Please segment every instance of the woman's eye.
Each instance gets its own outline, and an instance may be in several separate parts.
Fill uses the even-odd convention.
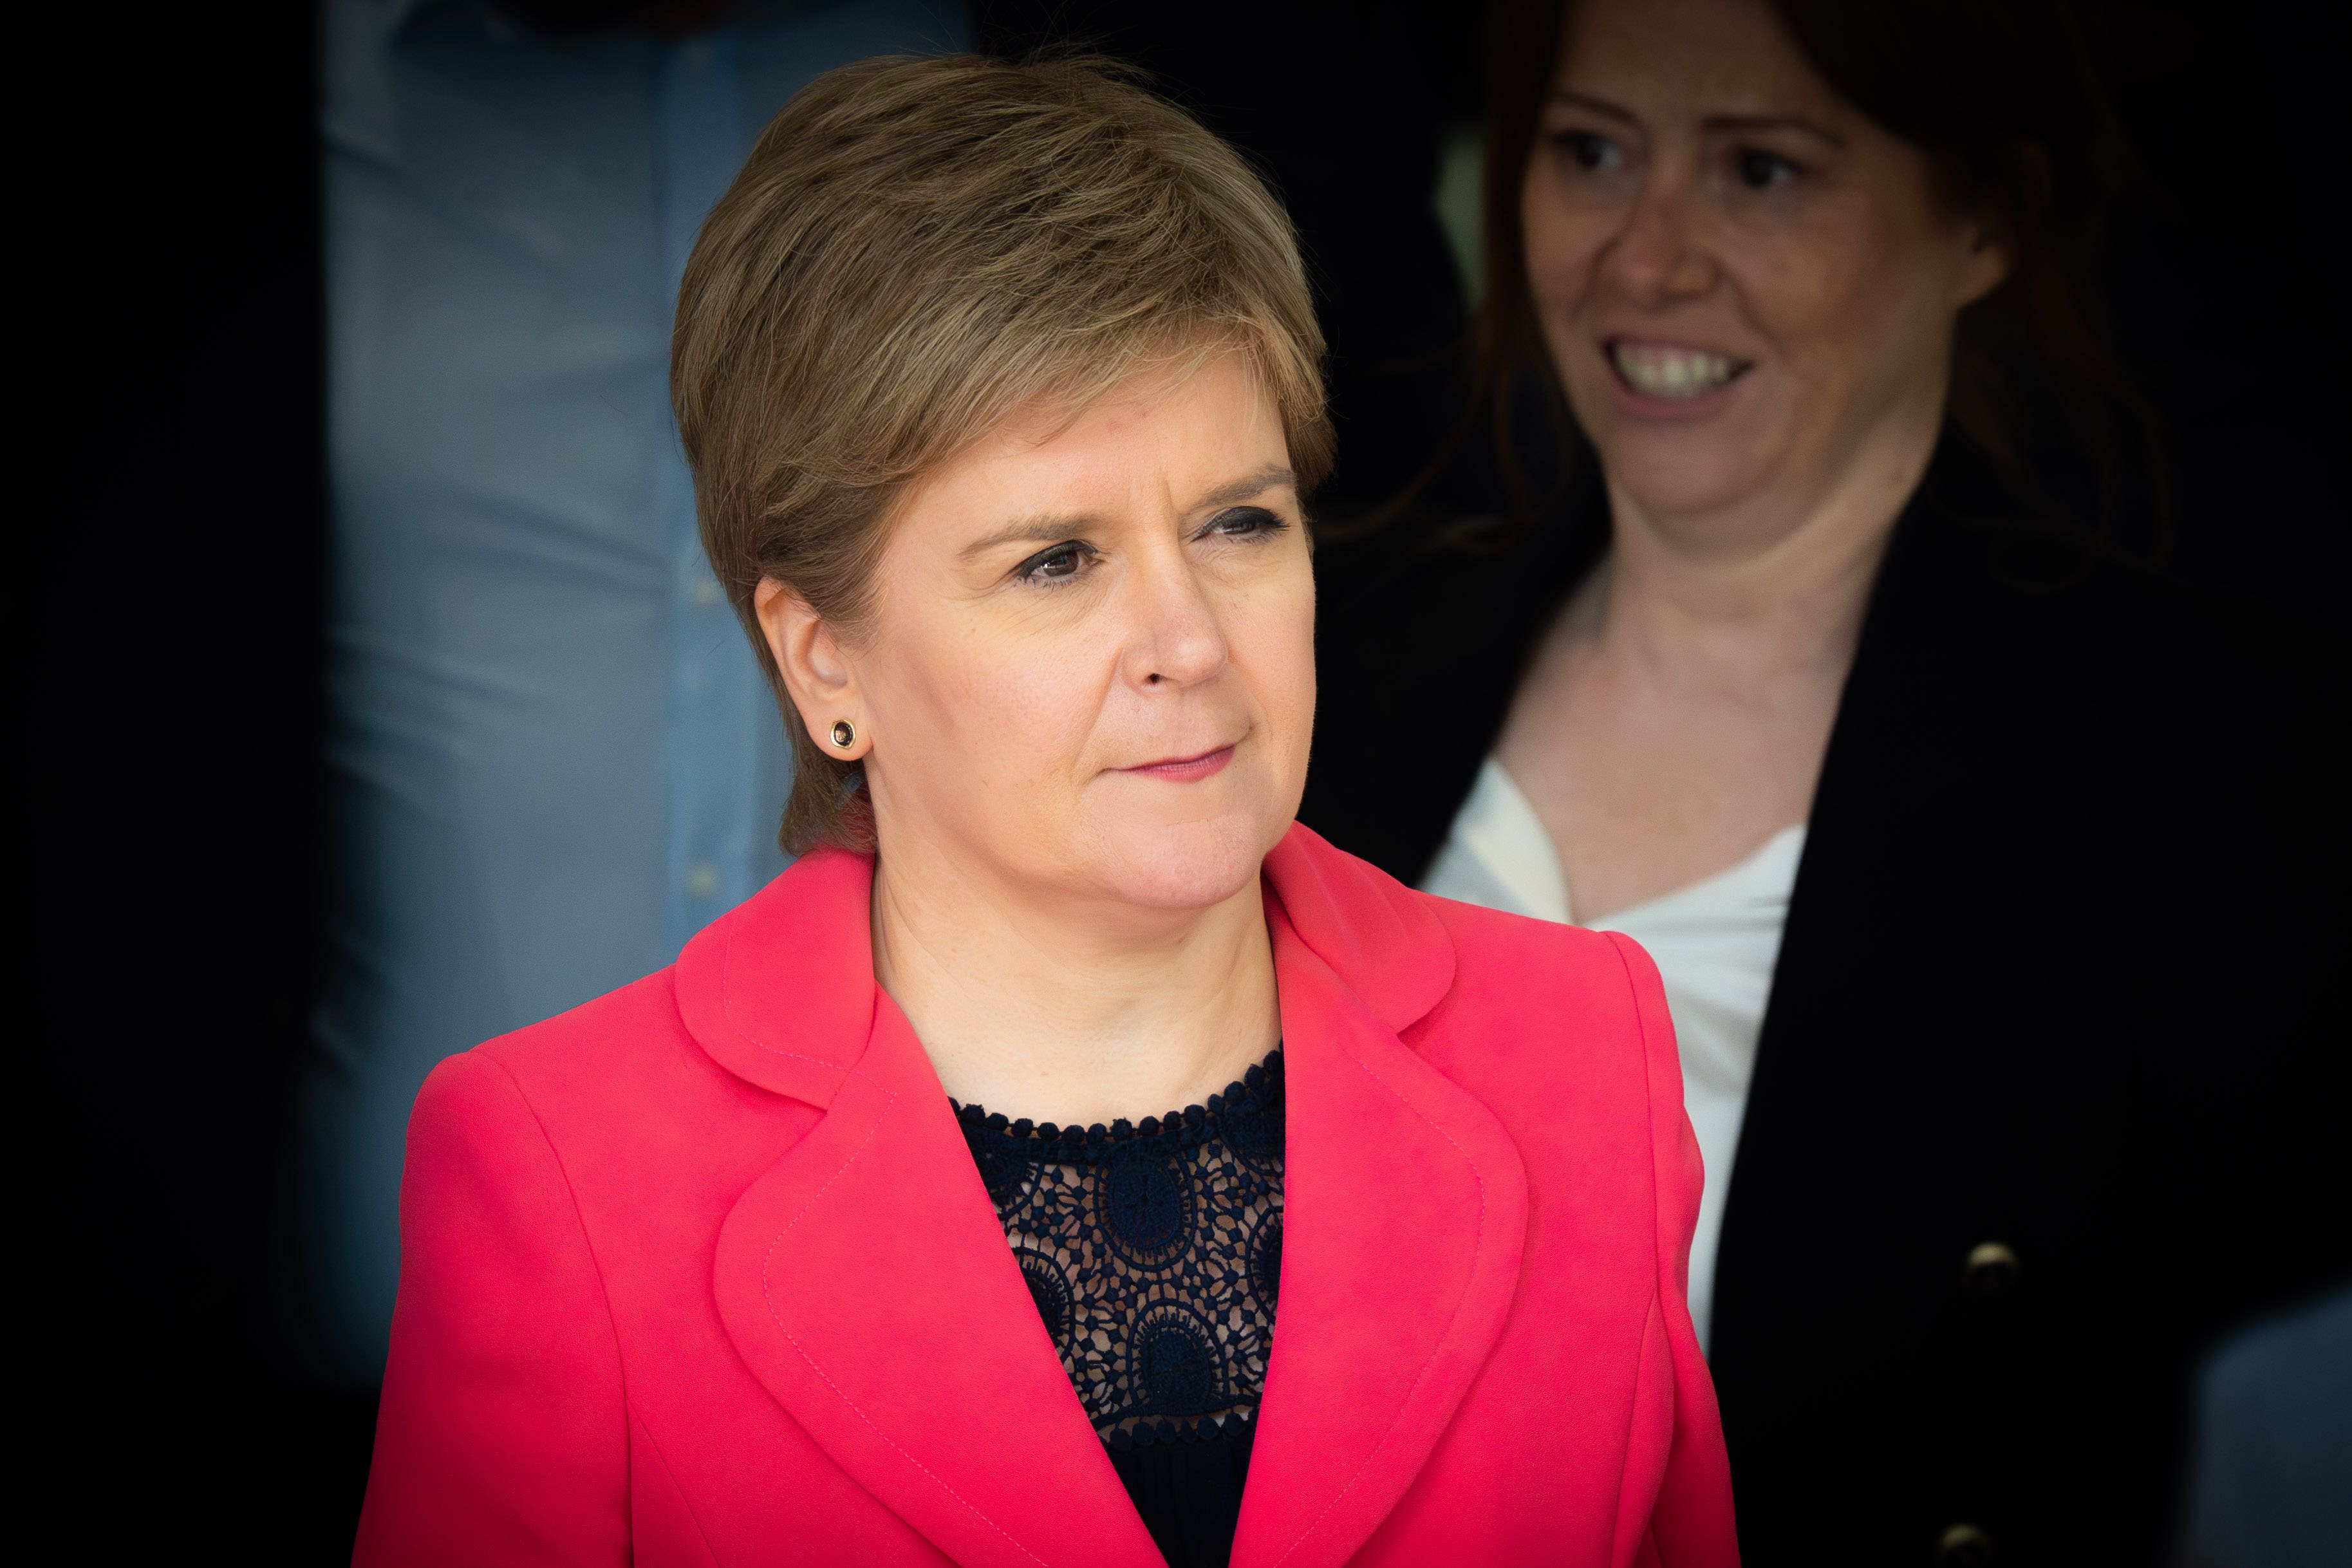
[[[1735,169],[1740,184],[1751,189],[1761,190],[1785,185],[1793,182],[1801,172],[1795,163],[1776,154],[1754,149],[1742,149],[1735,154]]]
[[[1262,508],[1249,507],[1231,510],[1213,517],[1202,531],[1203,535],[1245,538],[1265,536],[1279,532],[1287,526],[1284,520],[1273,512]]]
[[[1016,576],[1028,582],[1045,582],[1064,580],[1076,576],[1083,568],[1091,551],[1081,542],[1073,541],[1057,544],[1024,561],[1015,571]]]
[[[1590,172],[1604,172],[1617,167],[1623,162],[1621,151],[1606,137],[1588,132],[1571,130],[1554,133],[1553,142],[1578,168]]]

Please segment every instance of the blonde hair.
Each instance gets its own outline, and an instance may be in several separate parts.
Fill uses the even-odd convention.
[[[873,823],[857,767],[825,753],[799,721],[755,615],[752,596],[763,577],[782,583],[830,625],[855,636],[870,610],[872,578],[894,506],[910,484],[1024,410],[1041,405],[1081,410],[1148,365],[1185,366],[1227,352],[1244,355],[1278,407],[1302,495],[1329,469],[1333,446],[1320,372],[1323,346],[1292,227],[1280,204],[1235,153],[1181,110],[1122,79],[1108,61],[1075,59],[1015,64],[973,57],[874,58],[828,72],[799,93],[772,121],[705,225],[686,269],[672,343],[672,403],[696,485],[702,543],[776,693],[794,750],[795,773],[779,837],[793,854],[827,842],[871,849]]]

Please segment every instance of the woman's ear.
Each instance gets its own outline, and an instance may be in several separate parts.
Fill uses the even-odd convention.
[[[2012,247],[2006,225],[1981,221],[1969,225],[1969,249],[1960,275],[1955,309],[1964,309],[1993,292],[2008,278],[2012,265]]]
[[[1968,228],[1969,251],[1960,279],[1956,308],[1963,309],[1994,291],[2006,280],[2016,264],[2020,232],[2041,221],[2050,206],[2055,188],[2055,167],[2046,147],[2026,141],[2012,147],[2010,173],[2000,195],[1983,204]]]
[[[795,591],[773,578],[762,578],[754,592],[753,607],[770,650],[805,729],[824,754],[845,762],[863,757],[870,748],[855,668],[836,633]],[[844,745],[835,738],[835,724],[845,725],[850,743]]]

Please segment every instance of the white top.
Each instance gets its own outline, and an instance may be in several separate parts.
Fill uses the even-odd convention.
[[[1592,923],[1631,936],[1648,952],[1660,972],[1679,1046],[1687,1113],[1695,1129],[1706,1174],[1690,1258],[1689,1304],[1703,1350],[1709,1342],[1712,1293],[1722,1216],[1764,1014],[1806,829],[1800,824],[1782,830],[1748,858],[1707,879]],[[1571,922],[1568,891],[1557,848],[1527,797],[1497,762],[1488,758],[1423,885],[1431,893],[1533,918]]]

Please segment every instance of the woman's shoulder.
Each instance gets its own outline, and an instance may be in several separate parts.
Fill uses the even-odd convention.
[[[705,1121],[742,1096],[730,1092],[729,1075],[703,1050],[680,1015],[675,966],[670,965],[565,1012],[489,1040],[441,1062],[428,1078],[412,1122],[412,1138],[420,1123],[454,1119],[482,1128],[499,1121],[514,1122],[561,1153],[572,1145],[592,1143],[615,1151],[642,1142],[668,1142],[667,1130]]]
[[[1675,1077],[1673,1100],[1679,1106],[1679,1072],[1656,971],[1638,944],[1622,936],[1499,911],[1422,892],[1300,826],[1268,861],[1269,872],[1296,925],[1376,1011],[1391,1021],[1412,1048],[1477,1093],[1481,1081],[1528,1089],[1553,1079],[1576,1082],[1584,1094],[1609,1081],[1643,1095],[1661,1065]]]
[[[2231,587],[2199,581],[2183,572],[2111,566],[2099,582],[2106,658],[2128,673],[2140,702],[2185,726],[2242,731],[2270,731],[2273,708],[2315,720],[2343,702],[2346,683],[2343,647],[2330,632],[2285,609]]]
[[[1671,1056],[1672,1039],[1654,965],[1637,942],[1623,935],[1519,915],[1408,889],[1434,914],[1447,932],[1456,953],[1456,981],[1441,1009],[1451,1032],[1468,1034],[1496,1050],[1534,1046],[1564,1071],[1584,1075],[1611,1061],[1630,1071],[1645,1066],[1645,1057],[1661,1047]]]
[[[1444,927],[1465,967],[1478,972],[1477,985],[1505,990],[1523,986],[1538,989],[1547,982],[1535,976],[1554,974],[1562,967],[1592,969],[1602,974],[1622,974],[1622,946],[1633,945],[1620,935],[1507,911],[1408,888],[1403,891],[1428,909]]]
[[[1294,925],[1383,1016],[1416,1018],[1433,1014],[1527,1012],[1537,1027],[1586,1008],[1622,1003],[1649,967],[1637,944],[1622,936],[1517,915],[1430,894],[1407,885],[1373,862],[1339,847],[1300,823],[1266,861],[1267,873]]]
[[[2194,562],[2141,560],[2085,537],[1923,502],[1898,530],[1874,597],[1879,638],[1906,647],[1946,637],[1958,622],[2025,638],[2035,657],[2171,683],[2194,673],[2219,679],[2298,679],[2332,660],[2336,639],[2327,628],[2199,572]]]
[[[1657,1223],[1664,1252],[1697,1192],[1696,1157],[1683,1110],[1680,1064],[1658,974],[1647,956],[1631,938],[1494,910],[1421,892],[1300,827],[1268,858],[1268,874],[1292,927],[1423,1066],[1485,1109],[1516,1149],[1533,1189]]]
[[[559,1014],[483,1042],[469,1054],[494,1059],[505,1069],[528,1081],[551,1084],[566,1079],[601,1080],[625,1079],[647,1073],[660,1052],[647,1048],[674,1037],[679,1044],[690,1043],[677,1007],[675,964],[667,966]]]
[[[1684,1106],[1681,1064],[1659,974],[1645,952],[1631,937],[1529,918],[1414,892],[1445,927],[1457,955],[1454,984],[1444,1001],[1406,1037],[1424,1060],[1487,1106],[1511,1134],[1538,1187],[1579,1194],[1580,1202],[1629,1204],[1655,1219],[1661,1246],[1671,1252],[1675,1234],[1685,1236],[1700,1180]]]
[[[2294,807],[2347,708],[2342,646],[2325,629],[2177,566],[2163,570],[2072,541],[1930,516],[1898,540],[1880,584],[1847,700],[1873,724],[1942,725],[1951,734],[1972,713],[1990,746],[2032,731],[2026,711],[2040,710],[2045,729],[2063,728],[2098,738],[2084,764],[2116,778],[2136,795],[2197,806],[2207,820]]]

